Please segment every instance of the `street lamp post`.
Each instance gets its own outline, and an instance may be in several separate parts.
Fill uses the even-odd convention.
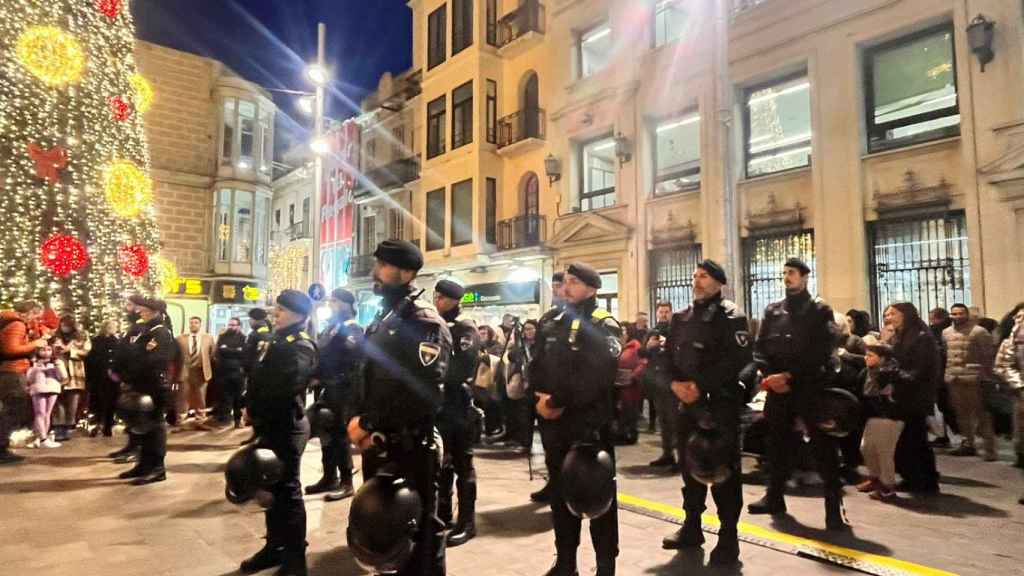
[[[318,37],[317,60],[315,67],[310,69],[307,73],[316,86],[314,105],[314,143],[322,145],[324,121],[325,95],[325,86],[327,82],[327,76],[325,64],[325,47],[326,27],[324,23],[318,23]],[[321,198],[323,186],[323,158],[324,150],[316,150],[314,161],[315,165],[314,186],[311,205],[312,231],[312,255],[311,262],[314,282],[321,282],[320,246],[321,242]]]

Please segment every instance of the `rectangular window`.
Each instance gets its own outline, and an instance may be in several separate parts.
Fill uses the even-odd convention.
[[[237,120],[235,107],[236,99],[232,98],[225,98],[223,112],[223,129],[221,153],[222,164],[231,164],[233,156],[235,137],[235,129]]]
[[[235,189],[234,194],[234,220],[232,226],[232,234],[234,241],[234,262],[251,263],[252,258],[253,212],[253,192]]]
[[[581,145],[580,150],[581,182],[580,207],[582,211],[588,211],[613,206],[615,202],[616,170],[615,139],[609,136]]]
[[[405,239],[405,222],[403,213],[405,209],[401,208],[393,208],[388,211],[390,239]]]
[[[310,198],[304,198],[302,202],[302,211],[301,215],[302,217],[300,221],[309,222],[311,221],[310,208]]]
[[[674,311],[683,309],[692,303],[692,289],[693,283],[692,276],[697,264],[702,258],[702,247],[698,244],[685,246],[652,250],[650,254],[650,271],[651,277],[650,300],[652,316],[658,302],[667,301],[672,303]]]
[[[430,102],[427,106],[427,159],[432,158],[444,153],[445,149],[446,111],[446,103],[445,96],[443,95],[438,98]]]
[[[252,168],[254,163],[255,130],[256,122],[256,107],[254,103],[242,100],[238,101],[238,107],[240,130],[240,149],[238,167],[245,169]]]
[[[870,284],[874,318],[879,318],[886,305],[902,301],[914,303],[923,315],[935,307],[948,308],[955,303],[971,304],[971,281],[967,229],[964,211],[944,214],[881,220],[868,224]]]
[[[743,249],[747,315],[751,318],[761,318],[767,304],[784,299],[786,294],[783,279],[783,264],[790,256],[800,257],[811,269],[808,286],[808,290],[812,296],[816,294],[816,264],[813,231],[807,231],[754,235],[745,239]]]
[[[473,5],[475,0],[453,0],[452,46],[452,54],[453,56],[473,44]]]
[[[597,301],[598,305],[608,311],[614,317],[618,318],[619,308],[618,271],[611,271],[599,273],[602,286],[597,293]]]
[[[680,0],[660,0],[655,4],[654,15],[654,46],[659,47],[676,41],[683,37],[687,29],[687,15]]]
[[[259,266],[267,266],[267,244],[266,223],[270,200],[266,197],[259,197],[256,204],[255,233],[254,243],[255,251],[254,263]]]
[[[274,219],[275,229],[279,229],[281,224],[281,210],[279,209],[275,209],[274,214]]]
[[[578,54],[579,74],[581,78],[586,78],[604,69],[610,61],[612,49],[611,29],[608,24],[603,24],[581,35],[578,44]]]
[[[497,123],[497,85],[495,81],[487,79],[486,87],[487,91],[486,98],[486,109],[487,143],[496,143]]]
[[[228,262],[230,257],[231,223],[231,213],[232,191],[229,189],[222,189],[217,192],[217,197],[214,235],[218,262]]]
[[[261,152],[260,171],[265,174],[270,174],[272,170],[274,146],[273,143],[273,127],[272,116],[269,110],[260,109]]]
[[[371,164],[375,163],[376,159],[376,138],[372,138],[367,140],[366,145],[366,153],[367,159]]]
[[[490,244],[496,244],[497,208],[497,198],[496,179],[492,178],[486,178],[485,205],[486,218],[485,227],[485,232],[486,242]]]
[[[473,85],[470,81],[455,89],[452,94],[453,103],[452,108],[453,115],[452,134],[452,150],[473,142]]]
[[[952,23],[943,25],[868,49],[865,53],[866,111],[869,153],[960,134],[960,126]]]
[[[473,236],[473,183],[471,179],[457,183],[452,186],[452,217],[450,238],[453,246],[463,245],[472,242]]]
[[[404,126],[398,126],[392,129],[392,161],[398,160],[406,157],[404,141]]]
[[[428,16],[428,70],[431,69],[444,62],[446,58],[447,12],[447,5],[442,5]]]
[[[445,218],[446,214],[445,189],[441,188],[427,193],[426,204],[426,214],[427,236],[426,249],[429,251],[443,249],[445,245]]]
[[[295,205],[290,203],[289,208],[289,226],[293,226],[296,221],[295,218]]]
[[[810,97],[810,84],[806,75],[802,75],[747,89],[744,98],[744,117],[746,160],[746,174],[747,178],[809,166],[811,161],[811,139],[812,135]]]
[[[655,173],[655,196],[663,195],[698,188],[700,183],[701,143],[701,118],[699,113],[691,113],[658,122],[655,128],[654,143]]]
[[[492,46],[497,46],[497,0],[486,0],[486,24],[487,28],[486,33],[486,43]]]

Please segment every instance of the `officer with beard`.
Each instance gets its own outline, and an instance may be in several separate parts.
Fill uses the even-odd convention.
[[[272,505],[265,511],[266,545],[253,556],[241,563],[241,572],[249,574],[280,565],[277,576],[305,576],[307,572],[305,556],[306,514],[299,475],[301,460],[310,432],[304,409],[307,386],[316,369],[317,349],[310,336],[302,330],[312,310],[312,303],[306,295],[295,290],[283,290],[276,300],[273,338],[259,343],[257,361],[253,369],[247,398],[249,415],[252,420],[258,446],[272,450],[284,466],[280,480],[270,488],[273,498]]]
[[[476,324],[472,319],[460,317],[460,303],[466,289],[450,280],[440,280],[434,287],[434,305],[449,327],[454,347],[452,358],[444,384],[442,406],[438,418],[438,428],[442,436],[444,448],[444,462],[441,473],[438,514],[442,521],[449,523],[452,517],[452,495],[453,483],[457,486],[458,502],[458,519],[447,538],[447,546],[454,547],[466,543],[476,535],[475,522],[476,474],[473,462],[473,443],[470,413],[474,408],[472,404],[472,387],[479,363],[480,339]]]
[[[555,315],[547,314],[541,322],[537,339],[537,354],[530,368],[530,382],[536,386],[536,408],[541,420],[540,429],[545,449],[545,459],[551,484],[550,497],[554,525],[557,559],[545,576],[577,576],[576,554],[580,538],[581,520],[571,513],[564,499],[560,478],[563,461],[576,443],[592,443],[614,457],[614,447],[609,434],[609,426],[614,414],[614,384],[621,347],[621,326],[607,311],[598,307],[595,294],[601,286],[600,275],[589,265],[576,263],[569,266],[564,276],[565,308]],[[614,576],[618,547],[617,502],[613,501],[608,512],[590,521],[590,531],[597,558],[597,576]]]
[[[219,418],[224,423],[233,415],[235,429],[241,428],[244,381],[243,363],[244,365],[246,339],[241,330],[241,324],[239,318],[231,317],[228,322],[227,328],[217,339],[215,350],[215,375],[219,382],[222,392],[222,403],[218,406]]]
[[[349,417],[353,414],[354,397],[363,360],[363,331],[355,319],[355,299],[353,293],[341,288],[333,290],[328,301],[332,314],[329,324],[319,338],[320,362],[314,384],[319,390],[318,403],[324,404],[335,416],[335,424],[321,435],[323,476],[317,483],[307,487],[305,491],[307,495],[327,492],[324,500],[333,502],[351,497],[354,492],[352,484],[353,464],[346,428]]]
[[[714,485],[711,489],[721,523],[717,545],[711,554],[710,563],[718,565],[736,564],[739,554],[737,525],[742,506],[739,416],[746,396],[739,376],[751,359],[750,335],[746,317],[733,302],[723,299],[721,289],[728,282],[724,269],[711,259],[698,263],[693,275],[693,304],[672,317],[669,341],[666,348],[671,364],[671,389],[682,405],[677,417],[679,461],[683,478],[683,506],[686,513],[683,528],[663,540],[663,548],[680,549],[700,546],[705,541],[700,523],[709,487],[694,478],[685,454],[688,441],[697,430],[699,420],[709,416],[719,435],[725,439],[731,453],[731,473],[723,483]]]
[[[551,320],[563,311],[565,303],[564,292],[564,272],[555,272],[551,278],[552,300],[552,307],[543,315],[538,324]],[[544,503],[549,502],[551,487],[549,477],[542,488],[535,492],[531,493],[530,498],[531,502]],[[532,418],[537,418],[536,410],[534,408]]]
[[[154,410],[146,416],[153,419],[151,431],[135,436],[135,442],[139,447],[138,461],[133,468],[120,474],[119,478],[132,480],[132,485],[143,485],[166,480],[165,462],[167,434],[165,424],[165,416],[170,398],[170,385],[167,374],[176,344],[171,333],[164,324],[165,301],[133,295],[132,300],[141,322],[133,325],[125,344],[119,347],[114,359],[112,371],[119,381],[124,382],[135,392],[152,398]]]
[[[253,371],[257,364],[261,343],[270,341],[272,337],[272,327],[267,318],[267,312],[262,308],[253,308],[248,311],[250,332],[246,338],[243,365],[246,383],[243,392],[243,406],[245,403],[245,399]],[[242,441],[242,445],[250,444],[256,440],[255,430],[249,439]]]
[[[133,337],[140,333],[145,322],[140,316],[137,310],[138,303],[146,300],[142,295],[131,295],[125,302],[124,306],[128,327],[119,340],[115,354],[115,360],[118,353],[127,347]],[[117,463],[123,464],[137,461],[138,442],[136,436],[127,430],[128,438],[128,443],[122,448],[107,455]],[[126,385],[122,383],[120,388],[124,389]]]
[[[423,264],[423,257],[418,247],[408,241],[387,239],[379,245],[374,253],[376,261],[373,271],[374,291],[382,297],[381,310],[366,331],[366,358],[363,377],[365,393],[358,415],[350,420],[348,430],[350,440],[362,449],[364,480],[370,480],[387,464],[413,486],[423,502],[423,515],[419,522],[410,559],[398,574],[403,575],[439,576],[445,573],[444,546],[444,523],[436,516],[439,448],[435,436],[435,419],[441,404],[441,390],[451,357],[452,341],[447,324],[433,308],[417,300],[422,293],[412,283]]]
[[[754,360],[750,370],[757,369],[764,375],[762,387],[768,390],[765,414],[768,430],[767,444],[770,478],[766,494],[762,499],[748,505],[749,514],[785,514],[784,490],[791,471],[790,456],[797,450],[793,443],[793,422],[799,416],[802,420],[810,439],[810,447],[825,485],[826,526],[830,530],[840,531],[849,528],[843,517],[836,440],[819,429],[820,411],[818,407],[829,377],[828,369],[835,344],[833,311],[823,300],[811,296],[807,289],[810,268],[799,258],[789,258],[784,265],[785,300],[767,305],[754,350]]]

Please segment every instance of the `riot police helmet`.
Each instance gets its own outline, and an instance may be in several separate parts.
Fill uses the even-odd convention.
[[[615,464],[609,452],[593,444],[581,443],[573,446],[562,463],[561,474],[562,495],[571,513],[580,518],[596,519],[608,512],[615,499]]]
[[[826,388],[822,393],[820,405],[820,418],[817,425],[819,429],[826,434],[836,437],[847,437],[857,425],[860,407],[859,401],[855,395],[849,391],[839,388]]]
[[[270,489],[282,479],[284,465],[272,450],[251,443],[235,452],[228,461],[225,470],[225,478],[226,482],[225,495],[229,502],[240,505],[255,499],[261,507],[268,508],[272,505],[273,500]]]
[[[723,483],[731,477],[733,469],[735,446],[713,421],[708,413],[698,418],[697,425],[694,432],[687,441],[684,450],[684,461],[685,469],[690,476],[702,483],[709,486]]]
[[[156,412],[155,404],[151,396],[135,392],[129,392],[121,395],[118,400],[117,409],[119,415],[125,423],[130,432],[141,435],[152,431],[162,423]]]
[[[307,416],[310,424],[311,432],[314,436],[321,437],[327,434],[336,427],[338,418],[334,411],[325,403],[318,401],[311,406],[307,412]]]
[[[364,483],[354,497],[350,509],[347,536],[348,544],[358,564],[369,571],[385,574],[395,573],[401,570],[411,557],[414,544],[414,536],[418,529],[423,510],[422,499],[407,481],[386,469]]]

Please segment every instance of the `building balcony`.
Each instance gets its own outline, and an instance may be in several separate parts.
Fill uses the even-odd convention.
[[[533,214],[525,214],[497,222],[497,249],[501,251],[516,250],[542,246],[546,240],[546,219],[543,215]]]
[[[402,186],[420,178],[420,160],[418,155],[409,156],[369,170],[365,174],[366,180],[383,191]],[[370,189],[365,182],[360,181],[355,192],[356,196],[368,194]]]
[[[312,238],[311,222],[307,221],[300,222],[297,222],[291,225],[284,230],[284,236],[291,242],[303,239]]]
[[[499,155],[508,156],[515,155],[542,147],[546,137],[546,114],[544,110],[539,108],[528,108],[505,116],[498,121],[497,147]]]
[[[352,256],[349,262],[349,267],[348,276],[352,278],[365,278],[371,275],[375,262],[375,258],[372,253]]]
[[[497,45],[499,52],[503,57],[514,58],[542,42],[545,32],[546,11],[544,6],[535,0],[527,0],[515,10],[501,18],[497,24]]]

